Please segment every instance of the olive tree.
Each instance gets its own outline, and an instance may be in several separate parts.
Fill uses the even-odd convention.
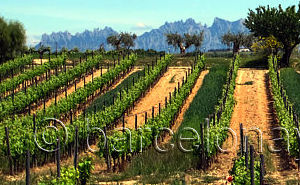
[[[131,46],[132,48],[134,45],[134,40],[138,37],[136,36],[138,35],[124,32],[121,32],[121,33],[107,37],[107,43],[111,45],[116,49],[114,50],[120,51],[121,47],[127,50],[129,50]]]
[[[240,32],[235,34],[230,32],[228,32],[222,36],[222,43],[228,46],[234,45],[233,46],[233,54],[238,53],[240,47],[243,46],[250,49],[253,41],[253,35]]]
[[[198,34],[191,34],[185,33],[183,36],[177,33],[170,33],[166,34],[166,38],[168,45],[172,45],[175,49],[179,48],[181,54],[184,54],[186,50],[187,49],[191,46],[194,45],[197,51],[199,49],[202,43],[203,39],[203,33],[204,33],[203,31]]]

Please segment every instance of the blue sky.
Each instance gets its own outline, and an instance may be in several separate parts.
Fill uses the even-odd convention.
[[[105,0],[15,0],[1,0],[0,5],[0,15],[9,20],[17,20],[23,23],[27,33],[28,43],[39,41],[40,36],[44,33],[49,33],[67,30],[73,34],[84,31],[86,29],[91,30],[95,28],[103,28],[108,25],[117,31],[123,31],[134,32],[139,35],[154,28],[157,28],[166,22],[170,22],[192,18],[203,24],[211,25],[215,17],[223,18],[230,21],[234,21],[247,16],[248,9],[254,9],[260,5],[266,5],[277,6],[281,4],[285,7],[292,5],[298,5],[299,1],[295,0]]]

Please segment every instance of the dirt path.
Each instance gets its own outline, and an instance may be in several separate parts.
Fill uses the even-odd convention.
[[[151,118],[152,116],[152,106],[154,106],[154,115],[158,114],[159,107],[159,103],[161,103],[161,109],[164,108],[165,104],[165,97],[168,97],[168,101],[169,99],[169,92],[173,92],[174,88],[178,86],[178,82],[180,82],[180,86],[181,84],[183,76],[185,79],[185,74],[188,70],[188,68],[187,67],[175,68],[170,67],[167,71],[159,80],[154,87],[150,89],[150,90],[135,106],[133,110],[132,109],[126,117],[125,115],[125,126],[132,129],[135,128],[135,114],[137,114],[137,119],[138,127],[144,124],[145,118],[145,112],[147,112],[147,118]],[[117,126],[122,126],[121,123]]]
[[[229,176],[229,172],[232,168],[234,160],[235,159],[239,150],[240,136],[240,123],[243,123],[243,127],[250,137],[251,142],[256,143],[254,146],[257,153],[260,149],[256,142],[257,136],[251,129],[259,128],[262,132],[263,138],[263,145],[267,145],[274,146],[275,142],[271,139],[275,136],[271,129],[278,126],[275,121],[272,106],[272,102],[269,91],[268,86],[267,70],[245,69],[240,69],[236,80],[237,84],[234,95],[237,102],[235,107],[230,126],[236,133],[238,142],[237,143],[236,148],[234,148],[232,137],[229,137],[224,143],[222,148],[226,150],[230,150],[230,152],[222,153],[219,154],[205,175],[213,176],[222,179],[212,184],[224,184],[226,177]],[[267,147],[262,147],[265,158],[268,164],[266,165],[267,173],[268,174],[275,177],[276,181],[286,180],[294,177],[294,175],[287,175],[297,172],[291,168],[287,171],[282,168],[287,164],[282,162],[285,160],[288,161],[287,158],[283,159],[281,154],[272,154],[268,155]],[[272,171],[269,170],[270,166],[274,168]],[[274,184],[274,181],[270,184]],[[268,178],[267,174],[266,178]]]

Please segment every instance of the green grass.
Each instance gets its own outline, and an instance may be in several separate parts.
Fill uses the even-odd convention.
[[[140,176],[140,180],[144,183],[159,183],[164,181],[171,176],[180,172],[184,172],[189,169],[195,168],[198,163],[198,157],[192,153],[184,153],[179,150],[176,146],[172,149],[171,149],[166,153],[161,153],[157,152],[154,148],[150,148],[142,153],[134,157],[125,171],[105,180],[121,180],[130,178]],[[226,80],[228,65],[219,65],[210,69],[209,73],[204,79],[202,87],[198,91],[190,107],[187,111],[184,116],[184,120],[180,129],[181,130],[185,126],[189,126],[199,130],[199,125],[208,115],[213,113],[215,105],[217,105],[219,99],[221,95],[222,88]],[[160,147],[166,147],[170,146],[170,143]]]
[[[208,115],[214,113],[215,107],[218,103],[218,101],[222,94],[222,88],[223,86],[226,82],[227,73],[228,69],[228,65],[217,65],[219,66],[212,67],[209,72],[209,73],[204,79],[202,87],[198,90],[197,94],[191,104],[189,108],[186,112],[184,116],[184,119],[179,129],[180,132],[184,127],[191,127],[197,130],[200,130],[200,123],[204,122]]]
[[[268,64],[267,60],[268,61],[266,57],[258,55],[248,55],[240,57],[242,58],[240,66],[240,68],[259,68],[268,69]]]
[[[282,69],[280,72],[280,77],[283,84],[284,88],[286,91],[289,99],[293,104],[294,107],[297,114],[298,115],[300,115],[300,75],[294,69],[290,68],[285,68],[287,69]]]
[[[94,100],[92,104],[87,107],[86,112],[89,113],[93,113],[95,105],[98,112],[104,109],[104,101],[106,106],[109,106],[113,104],[113,97],[118,98],[119,98],[119,94],[120,90],[126,89],[128,85],[128,88],[133,85],[133,77],[135,82],[135,83],[140,79],[137,77],[142,77],[142,75],[143,71],[141,70],[133,73],[125,79],[115,88],[109,91],[103,95]]]
[[[175,83],[175,79],[176,75],[173,75],[169,82],[170,83]]]

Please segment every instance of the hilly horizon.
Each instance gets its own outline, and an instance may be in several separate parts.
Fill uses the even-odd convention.
[[[188,33],[199,33],[200,31],[204,31],[204,40],[201,49],[204,50],[221,49],[225,49],[229,47],[221,43],[221,36],[229,31],[234,33],[239,32],[249,32],[247,28],[243,24],[244,19],[240,19],[232,22],[227,20],[216,17],[213,22],[213,24],[208,28],[206,24],[198,23],[193,19],[189,18],[184,21],[183,20],[172,22],[164,22],[166,23],[158,28],[153,29],[138,36],[135,41],[135,45],[134,49],[142,49],[146,50],[151,49],[159,51],[167,51],[170,49],[171,52],[178,52],[172,47],[167,45],[164,35],[167,33],[177,33],[181,34]],[[59,50],[64,47],[71,49],[77,47],[82,51],[89,49],[96,50],[94,49],[99,49],[100,45],[104,43],[105,50],[110,50],[114,48],[108,44],[107,45],[106,38],[111,35],[119,33],[110,27],[105,26],[103,29],[96,28],[93,30],[86,30],[80,33],[77,33],[73,35],[67,31],[61,32],[54,32],[50,34],[43,34],[41,39],[43,46],[50,46],[55,51],[57,41],[57,46]],[[194,49],[193,48],[189,48],[188,52]],[[40,45],[38,44],[34,47],[38,48]]]

